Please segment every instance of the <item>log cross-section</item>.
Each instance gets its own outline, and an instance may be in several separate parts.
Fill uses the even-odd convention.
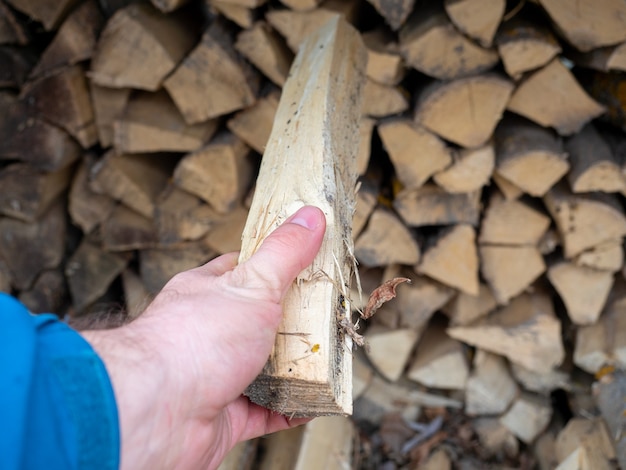
[[[284,315],[271,356],[263,371],[246,392],[252,401],[284,414],[298,416],[348,414],[352,411],[351,369],[351,343],[337,323],[343,319],[349,321],[348,286],[354,266],[351,227],[355,201],[356,159],[359,135],[360,99],[366,60],[366,51],[357,32],[338,16],[333,18],[309,38],[302,46],[285,84],[268,144],[263,159],[249,216],[242,237],[241,262],[250,257],[270,232],[303,205],[311,204],[320,207],[326,215],[327,229],[320,251],[310,267],[301,272],[283,300]]]

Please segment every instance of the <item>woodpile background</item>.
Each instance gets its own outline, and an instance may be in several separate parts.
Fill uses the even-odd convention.
[[[240,445],[223,468],[478,468],[605,469],[626,467],[626,378],[626,284],[623,263],[626,181],[626,8],[625,0],[444,0],[280,0],[0,0],[0,290],[17,295],[33,312],[64,312],[78,326],[105,309],[116,323],[135,317],[172,275],[238,248],[258,166],[294,52],[304,37],[339,12],[360,30],[369,54],[359,153],[361,184],[353,231],[365,294],[391,277],[405,276],[414,282],[398,286],[398,296],[361,327],[370,347],[355,354],[355,417],[319,419],[304,428]]]

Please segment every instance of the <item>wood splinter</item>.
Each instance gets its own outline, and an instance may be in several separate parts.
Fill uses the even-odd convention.
[[[314,205],[321,208],[326,215],[327,229],[321,248],[311,266],[301,272],[283,300],[284,316],[278,331],[294,333],[278,335],[268,362],[262,372],[246,391],[252,401],[275,411],[291,416],[346,415],[352,412],[352,341],[338,325],[351,311],[348,300],[349,282],[354,265],[351,228],[355,202],[356,162],[359,135],[360,99],[366,62],[366,51],[358,33],[338,16],[334,16],[302,45],[283,89],[272,132],[265,151],[248,219],[243,232],[240,262],[248,259],[261,244],[264,238],[303,205]],[[305,335],[311,346],[302,342],[300,335]],[[337,318],[340,306],[344,310],[343,318]]]

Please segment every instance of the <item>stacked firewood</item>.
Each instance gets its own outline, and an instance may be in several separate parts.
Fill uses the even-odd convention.
[[[358,28],[368,52],[367,81],[364,88],[358,166],[361,178],[353,229],[364,299],[382,281],[401,276],[412,280],[361,329],[369,346],[357,353],[354,376],[355,421],[363,431],[359,465],[349,451],[351,430],[321,421],[309,430],[325,437],[325,452],[302,429],[266,442],[262,468],[332,468],[329,458],[369,468],[419,462],[426,468],[470,468],[474,459],[547,469],[611,469],[616,459],[626,467],[623,403],[614,403],[626,390],[617,370],[626,368],[626,285],[623,268],[623,238],[626,233],[626,2],[622,0],[519,0],[280,0],[0,0],[0,290],[15,294],[33,311],[67,312],[75,321],[108,305],[126,305],[120,319],[136,316],[172,275],[239,248],[258,167],[294,54],[305,37],[338,13]],[[298,450],[279,465],[281,448]],[[255,454],[247,443],[238,462]]]

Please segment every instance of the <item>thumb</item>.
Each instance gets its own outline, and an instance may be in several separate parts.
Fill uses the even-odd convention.
[[[263,300],[279,303],[297,275],[312,262],[320,248],[326,227],[326,220],[323,212],[315,206],[304,206],[289,218],[266,238],[258,250],[246,261],[235,268],[237,277],[246,283],[245,287],[262,289],[260,296]]]

